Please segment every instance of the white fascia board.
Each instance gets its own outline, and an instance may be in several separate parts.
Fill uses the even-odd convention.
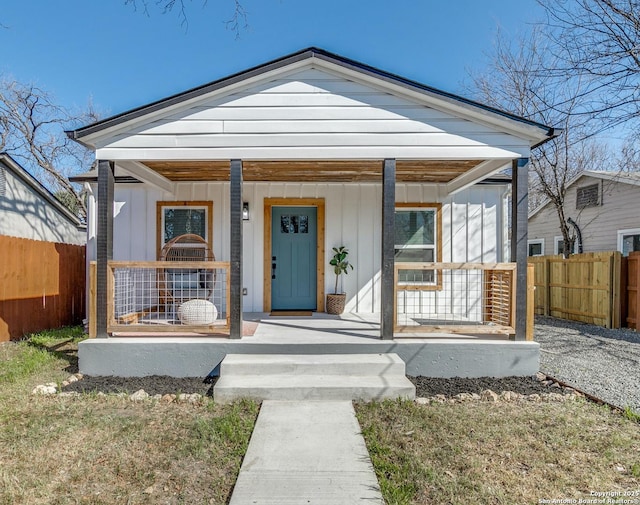
[[[511,148],[509,150],[487,146],[466,147],[462,149],[457,146],[404,146],[400,147],[388,146],[322,146],[314,149],[304,146],[291,147],[287,146],[261,147],[246,147],[200,148],[174,148],[170,149],[130,148],[103,148],[98,150],[96,155],[98,159],[119,160],[163,161],[174,160],[226,160],[233,159],[256,160],[304,160],[319,159],[342,160],[379,160],[383,158],[394,158],[398,160],[498,160],[506,164],[513,159],[526,156],[527,149],[518,150]]]
[[[140,163],[133,161],[119,161],[116,165],[121,167],[126,173],[140,180],[141,182],[149,184],[161,190],[174,194],[175,192],[175,183],[166,178],[153,170]]]
[[[619,172],[615,172],[593,171],[586,170],[579,175],[581,175],[612,181],[636,186],[640,186],[640,179],[627,178]]]
[[[320,59],[314,59],[314,65],[357,81],[378,87],[396,96],[400,96],[447,113],[495,128],[518,137],[528,140],[532,145],[549,138],[546,131],[538,127],[517,121],[478,107],[444,96],[432,93],[427,90],[412,90],[404,86],[398,85],[388,81]]]

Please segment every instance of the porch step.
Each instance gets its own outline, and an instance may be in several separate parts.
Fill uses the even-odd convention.
[[[227,355],[220,365],[220,377],[214,387],[214,399],[221,403],[227,403],[239,398],[250,398],[258,401],[265,400],[361,400],[365,401],[402,398],[415,398],[415,386],[405,377],[405,363],[395,354],[309,355]]]

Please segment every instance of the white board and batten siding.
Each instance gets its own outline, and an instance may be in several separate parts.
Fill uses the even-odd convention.
[[[7,166],[0,162],[0,235],[22,238],[40,241],[81,245],[86,243],[86,232],[78,229],[79,220],[74,222],[39,192],[17,175]]]
[[[358,312],[378,312],[380,308],[381,188],[379,184],[297,183],[247,183],[243,187],[243,199],[250,204],[250,221],[243,221],[243,280],[248,294],[244,300],[244,311],[259,312],[263,310],[263,287],[264,199],[269,197],[290,198],[323,198],[325,202],[325,291],[333,290],[334,277],[328,264],[332,247],[344,245],[351,251],[350,257],[355,267],[344,279],[344,289],[348,294],[347,310]],[[227,183],[177,183],[175,194],[170,194],[141,185],[116,185],[115,196],[114,241],[114,260],[156,260],[156,202],[161,200],[178,201],[197,201],[208,200],[213,202],[213,248],[216,259],[229,261],[229,187]],[[441,200],[443,228],[442,246],[444,262],[498,262],[504,260],[505,230],[504,199],[505,186],[473,186]],[[409,184],[397,184],[396,201],[411,203],[433,203],[437,201],[437,187]],[[95,229],[92,223],[89,227],[89,256],[94,256]]]
[[[152,119],[147,117],[143,126],[127,125],[96,139],[97,158],[115,160],[208,159],[212,160],[245,159],[275,160],[298,159],[381,159],[387,157],[402,159],[510,159],[529,155],[529,141],[487,125],[470,121],[404,97],[393,95],[370,84],[359,83],[324,70],[307,68],[221,95],[207,96],[181,104],[175,111],[169,108]]]

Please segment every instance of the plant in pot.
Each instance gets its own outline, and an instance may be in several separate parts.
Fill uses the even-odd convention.
[[[341,314],[343,313],[346,301],[346,293],[338,293],[338,283],[342,274],[348,274],[349,269],[353,270],[353,265],[350,264],[347,258],[349,252],[346,247],[342,246],[336,248],[335,246],[333,249],[334,254],[329,263],[330,263],[336,276],[334,292],[333,294],[327,294],[326,311],[329,314]]]

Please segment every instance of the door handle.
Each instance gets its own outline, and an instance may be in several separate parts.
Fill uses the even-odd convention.
[[[272,277],[270,278],[275,279],[276,277],[275,272],[276,268],[276,264],[275,261],[273,261],[271,266],[272,268],[272,273],[271,271]],[[275,260],[275,257],[273,257],[273,260]]]

